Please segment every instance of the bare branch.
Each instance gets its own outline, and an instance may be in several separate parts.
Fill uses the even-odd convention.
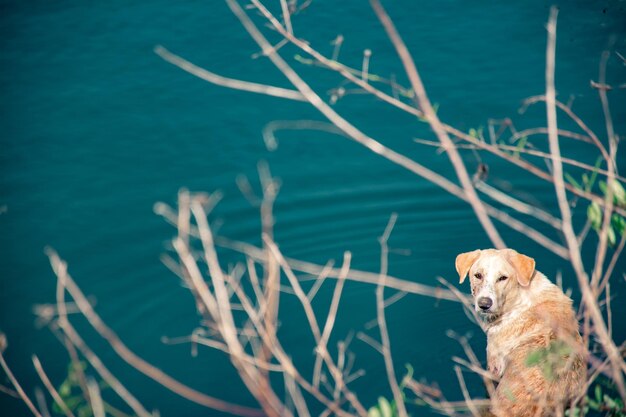
[[[516,199],[508,195],[482,181],[477,181],[476,184],[477,189],[497,201],[515,210],[520,213],[526,214],[536,218],[553,227],[558,230],[560,230],[562,226],[561,221],[545,211]]]
[[[343,375],[333,361],[328,351],[326,346],[321,344],[322,335],[314,312],[310,303],[300,285],[295,275],[287,263],[282,254],[274,242],[270,240],[268,236],[264,234],[263,237],[265,243],[282,268],[303,308],[316,342],[316,352],[320,355],[327,366],[336,384],[340,386],[344,394],[349,402],[357,411],[360,416],[365,417],[367,412],[356,396],[347,388],[343,380]]]
[[[305,101],[304,96],[296,91],[273,86],[266,85],[228,78],[215,74],[197,66],[181,57],[172,53],[162,46],[159,45],[154,48],[154,52],[166,61],[199,78],[214,84],[233,89],[240,90],[298,101]]]
[[[89,392],[90,397],[92,400],[92,409],[94,417],[105,417],[104,405],[97,382],[91,378],[87,381]]]
[[[318,349],[325,350],[334,325],[341,296],[346,277],[349,271],[352,256],[350,252],[345,252],[340,275],[337,280],[326,321],[320,340],[318,344]],[[319,382],[322,364],[321,359],[321,355],[317,355],[314,367],[313,378],[313,383],[316,387],[319,386]]]
[[[423,295],[439,299],[443,299],[451,301],[458,301],[458,298],[451,292],[447,290],[404,280],[390,276],[385,276],[385,284],[387,287],[414,294]],[[318,276],[322,274],[324,270],[327,277],[337,279],[341,273],[341,269],[316,264],[291,258],[285,258],[285,260],[290,267],[295,270]],[[265,263],[267,259],[263,250],[247,243],[228,239],[223,237],[216,237],[216,245],[231,249],[245,254],[258,262]],[[379,274],[359,270],[351,269],[345,279],[354,281],[376,285],[379,280]]]
[[[291,16],[289,8],[287,4],[286,0],[280,0],[283,17],[287,31],[292,34],[293,34],[293,30],[291,22]]]
[[[385,314],[384,285],[384,281],[388,271],[388,255],[389,253],[388,240],[397,220],[397,214],[393,213],[390,218],[386,227],[379,239],[380,248],[380,271],[379,284],[376,289],[377,322],[380,333],[382,349],[388,381],[390,385],[399,415],[401,417],[408,417],[402,392],[399,386],[394,367],[391,351],[390,341]]]
[[[67,417],[74,417],[74,415],[63,400],[49,379],[44,371],[42,366],[37,356],[33,355],[32,359],[35,369],[44,385],[48,391],[51,395],[55,402],[61,409]]]
[[[601,100],[607,132],[609,145],[609,155],[606,160],[608,173],[602,225],[599,235],[599,243],[596,251],[595,264],[591,279],[591,285],[592,289],[596,290],[595,294],[597,295],[597,287],[601,278],[608,245],[608,232],[611,225],[614,203],[615,159],[617,151],[617,139],[614,132],[612,119],[606,90],[600,88],[598,91]],[[604,83],[606,78],[606,68],[609,56],[609,51],[604,51],[600,60],[599,79],[601,83]]]
[[[461,183],[466,197],[483,228],[496,248],[502,249],[506,246],[490,219],[484,206],[472,184],[471,180],[464,164],[456,148],[443,127],[430,102],[414,62],[407,48],[388,15],[378,0],[369,0],[372,6],[395,48],[402,62],[415,94],[416,100],[426,119],[436,134],[443,147],[446,151]]]
[[[65,287],[77,304],[82,313],[94,329],[113,349],[124,361],[137,370],[175,393],[191,401],[204,406],[236,415],[254,417],[261,417],[265,415],[259,410],[233,404],[215,398],[199,392],[181,383],[146,361],[127,348],[125,344],[118,337],[102,320],[93,309],[82,292],[72,279],[68,272],[64,275]],[[50,254],[50,259],[54,270],[60,259]]]
[[[107,383],[131,408],[139,417],[150,417],[152,416],[109,370],[105,366],[99,358],[88,346],[79,335],[72,325],[67,321],[64,323],[59,323],[62,331],[87,360],[89,363]],[[89,378],[87,382],[91,408],[96,410],[99,406],[93,403],[98,399],[92,398],[93,389],[89,389]]]
[[[455,365],[454,368],[456,374],[466,403],[471,412],[474,417],[480,417],[481,414],[474,403],[470,396],[460,367]]]
[[[9,379],[16,391],[19,396],[29,409],[35,417],[43,417],[26,394],[12,372],[5,360],[4,356],[4,352],[8,345],[6,337],[4,333],[0,333],[0,365]]]

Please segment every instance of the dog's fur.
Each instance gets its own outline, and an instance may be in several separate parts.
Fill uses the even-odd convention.
[[[487,356],[488,368],[499,380],[492,403],[491,412],[498,417],[536,417],[562,415],[564,408],[583,392],[586,368],[583,358],[584,349],[579,331],[579,325],[572,307],[572,300],[542,274],[535,270],[535,260],[510,249],[499,250],[489,249],[462,253],[456,257],[456,268],[462,284],[469,272],[471,288],[476,310],[486,320],[487,334]],[[546,373],[541,364],[527,365],[528,356],[542,349],[548,349],[557,341],[568,345],[570,353],[565,352],[560,359],[553,361],[552,375]],[[491,299],[491,306],[485,309],[490,304],[484,297]]]

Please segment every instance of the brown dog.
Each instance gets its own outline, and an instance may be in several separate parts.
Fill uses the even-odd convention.
[[[584,389],[586,368],[583,358],[584,349],[579,331],[579,325],[572,307],[572,300],[535,268],[535,260],[510,249],[499,250],[488,249],[459,254],[456,259],[456,268],[462,284],[469,273],[475,309],[486,320],[487,334],[487,355],[488,369],[500,379],[492,403],[491,412],[499,417],[537,417],[561,415],[570,402],[580,395]]]

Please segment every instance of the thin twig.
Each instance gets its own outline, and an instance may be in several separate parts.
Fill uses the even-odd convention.
[[[146,361],[132,352],[102,320],[93,309],[84,295],[67,272],[64,276],[65,287],[77,304],[83,315],[94,329],[113,349],[124,361],[134,368],[175,393],[191,401],[204,406],[236,415],[255,417],[261,417],[265,415],[259,410],[237,405],[203,394],[181,383]],[[49,254],[53,269],[60,260],[57,256]]]
[[[325,325],[324,326],[320,340],[318,344],[322,350],[326,348],[331,333],[334,325],[345,280],[350,268],[351,260],[352,256],[350,252],[345,252],[344,257],[343,264],[341,269],[342,271],[336,283]],[[322,359],[321,355],[317,355],[314,366],[313,381],[314,386],[318,387],[321,373]]]
[[[536,218],[553,227],[558,230],[562,228],[561,221],[553,216],[549,213],[534,206],[523,202],[514,198],[507,194],[489,185],[483,181],[476,181],[476,189],[484,193],[493,199],[515,210],[520,213],[526,214]]]
[[[446,151],[453,166],[467,198],[483,228],[496,248],[502,249],[506,246],[490,219],[482,202],[478,196],[465,166],[454,144],[443,127],[430,102],[414,62],[405,44],[396,29],[394,24],[378,0],[369,1],[382,24],[397,52],[402,62],[414,92],[417,102],[425,117],[436,134],[443,147]]]
[[[9,379],[19,396],[35,417],[43,417],[26,394],[12,372],[5,360],[4,356],[4,352],[8,345],[5,334],[0,332],[0,365]]]
[[[104,405],[97,382],[91,378],[87,381],[90,397],[92,400],[92,409],[94,417],[105,417]]]
[[[480,417],[481,414],[474,403],[470,396],[460,367],[458,366],[454,366],[454,369],[462,391],[463,396],[468,407],[471,413],[475,417]]]
[[[44,392],[39,387],[35,387],[35,396],[40,412],[41,413],[43,417],[51,417],[50,411],[49,411]]]
[[[358,332],[356,336],[356,337],[369,345],[376,350],[382,355],[384,354],[382,345],[377,341],[373,339],[373,338],[362,332]]]
[[[9,388],[4,385],[0,384],[0,392],[1,392],[12,397],[17,399],[21,399],[18,393],[14,390]]]
[[[555,106],[562,111],[584,131],[601,153],[605,161],[609,160],[609,155],[606,149],[597,136],[572,110],[569,106],[557,100],[556,101],[556,95],[553,99],[554,106]],[[525,100],[520,111],[524,111],[529,105],[548,100],[547,95],[531,96]],[[550,126],[548,126],[548,134],[549,132]]]
[[[228,347],[231,360],[239,372],[242,380],[269,416],[289,416],[283,405],[272,391],[268,389],[264,378],[257,368],[242,360],[245,352],[237,337],[237,332],[226,286],[224,274],[219,264],[212,233],[209,227],[206,215],[201,205],[192,200],[191,209],[197,224],[204,251],[204,259],[209,268],[215,296],[210,300],[217,305],[217,311],[213,314],[213,318],[219,318],[219,326],[221,334]],[[194,278],[194,284],[199,291],[203,300],[210,298],[208,287],[204,280]]]
[[[479,361],[470,345],[466,336],[461,336],[450,330],[447,333],[448,336],[453,338],[458,341],[464,350],[467,356],[471,363],[472,369],[473,371],[478,373],[482,376],[484,384],[488,392],[490,398],[495,399],[495,388],[494,381],[498,381],[498,378],[490,372],[483,370]],[[476,370],[479,369],[480,371]]]
[[[327,366],[336,384],[338,384],[349,402],[357,411],[360,416],[365,417],[368,413],[356,396],[348,389],[343,380],[343,375],[333,361],[325,345],[320,344],[322,335],[314,312],[310,303],[300,285],[295,275],[285,260],[282,254],[275,243],[268,238],[270,237],[264,234],[263,239],[265,243],[269,248],[271,252],[282,268],[303,308],[316,343],[316,348],[317,352],[322,358],[324,362]]]
[[[67,268],[67,264],[59,259],[59,260],[51,264],[53,271],[57,277],[56,288],[56,298],[58,317],[58,323],[61,324],[68,322],[67,310],[67,304],[65,299],[65,295]],[[60,339],[69,355],[72,366],[76,373],[79,387],[87,404],[91,405],[87,383],[87,379],[76,348],[71,342],[65,334],[59,333]],[[56,256],[56,254],[51,248],[45,248],[44,252],[49,256]],[[78,307],[75,303],[74,307]]]
[[[410,293],[432,297],[438,299],[443,299],[451,301],[459,301],[457,297],[450,291],[445,289],[425,285],[405,280],[391,276],[385,276],[385,283],[386,287]],[[341,269],[316,264],[291,258],[284,258],[288,265],[294,270],[317,276],[321,275],[325,269],[325,275],[329,278],[337,279],[341,273]],[[234,250],[244,254],[258,262],[265,263],[267,259],[265,252],[256,246],[222,237],[216,237],[216,243],[218,246]],[[350,269],[346,280],[348,280],[376,285],[379,280],[379,274],[362,270]]]
[[[233,89],[240,90],[298,101],[305,101],[304,96],[297,91],[266,85],[228,78],[213,73],[190,62],[179,56],[172,53],[162,46],[159,45],[154,48],[154,52],[166,61],[199,78],[214,84]]]
[[[280,0],[283,17],[287,31],[292,34],[293,34],[293,30],[291,22],[291,15],[286,0]]]
[[[617,151],[617,139],[615,136],[611,114],[606,90],[600,88],[598,91],[601,100],[606,126],[609,145],[609,156],[606,160],[608,173],[606,184],[605,203],[603,214],[602,226],[599,235],[599,243],[596,251],[595,264],[591,279],[591,287],[595,290],[600,282],[608,245],[608,233],[611,225],[614,203],[615,159]],[[606,67],[610,53],[608,50],[603,52],[600,62],[599,77],[599,82],[604,83],[606,78]],[[599,293],[595,292],[596,296]]]
[[[126,388],[105,366],[96,354],[91,350],[71,324],[67,322],[59,324],[63,332],[77,349],[78,349],[100,376],[129,406],[139,417],[153,417]],[[99,406],[93,403],[97,400],[91,397],[92,391],[89,387],[89,378],[87,382],[91,408],[95,410]]]
[[[608,283],[613,273],[616,264],[625,246],[626,242],[626,232],[624,232],[621,237],[618,245],[615,249],[612,257],[610,262],[606,269],[604,276],[599,286],[598,285],[598,290],[597,294],[600,294],[604,289]]]
[[[380,273],[379,284],[376,289],[376,303],[378,327],[380,333],[383,356],[388,379],[393,395],[399,416],[404,417],[408,416],[402,392],[399,386],[395,372],[391,350],[390,341],[385,314],[384,290],[385,286],[384,280],[388,272],[388,258],[389,252],[388,241],[397,219],[397,214],[393,213],[390,218],[386,227],[379,239],[380,249]]]
[[[74,415],[67,405],[63,400],[54,386],[50,381],[45,372],[37,356],[33,354],[32,359],[35,369],[44,385],[56,403],[67,417],[74,417]]]
[[[317,95],[311,88],[277,53],[273,52],[267,56],[274,64],[305,97],[317,109],[330,121],[351,138],[374,152],[409,170],[443,188],[450,193],[465,201],[470,201],[463,188],[458,186],[442,176],[401,154],[390,149],[363,133],[338,114]],[[503,212],[484,203],[483,205],[488,214],[539,243],[561,257],[567,257],[567,251],[562,247],[527,225],[520,222]],[[270,45],[268,41],[239,6],[235,0],[226,0],[230,8],[240,20],[245,28],[251,36],[262,48]],[[250,0],[258,9],[272,21],[276,28],[281,26],[276,20],[258,0]],[[465,135],[461,132],[455,131],[455,135]]]
[[[422,111],[399,100],[383,92],[355,75],[360,72],[351,70],[334,59],[327,58],[314,49],[307,43],[289,34],[273,15],[257,0],[252,0],[254,5],[268,20],[274,29],[300,49],[310,55],[324,66],[339,73],[348,80],[376,97],[401,110],[421,118],[425,117]],[[443,124],[445,131],[452,135],[486,150],[507,161],[546,181],[553,182],[552,174],[542,170],[526,161],[512,156],[474,137],[451,126]],[[572,119],[579,124],[587,134],[591,135],[593,142],[602,150],[604,149],[591,130],[565,105],[557,101],[557,106],[571,115]],[[598,196],[579,189],[569,184],[565,184],[566,189],[578,196],[597,203],[603,206],[604,202],[602,198]],[[545,100],[545,96],[536,96],[528,99],[526,105],[535,102]],[[620,209],[616,210],[626,216],[626,210]]]

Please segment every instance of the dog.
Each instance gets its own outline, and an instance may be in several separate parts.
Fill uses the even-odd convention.
[[[458,254],[455,265],[462,284],[469,274],[475,311],[484,319],[487,336],[487,362],[489,371],[499,380],[491,402],[490,413],[498,417],[535,417],[562,416],[566,408],[583,394],[586,378],[585,350],[579,331],[579,324],[572,306],[572,300],[535,268],[535,260],[510,249],[487,249]]]

